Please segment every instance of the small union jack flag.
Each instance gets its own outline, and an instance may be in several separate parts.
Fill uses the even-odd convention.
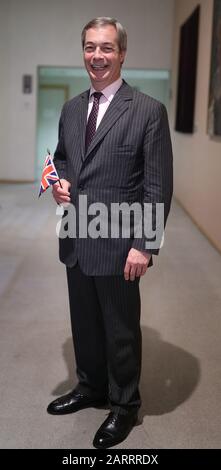
[[[46,157],[42,174],[39,196],[48,189],[48,187],[59,181],[59,177],[53,162],[51,155],[50,154],[46,156]]]

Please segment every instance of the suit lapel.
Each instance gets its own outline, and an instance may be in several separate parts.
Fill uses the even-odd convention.
[[[104,137],[110,129],[120,117],[129,107],[129,103],[132,99],[132,90],[130,86],[124,81],[123,84],[115,95],[108,108],[104,116],[101,121],[101,122],[91,143],[87,150],[87,151],[84,157],[84,161],[87,158],[96,146]],[[85,131],[86,125],[82,136],[85,142]],[[85,144],[84,149],[85,151]]]
[[[79,127],[80,143],[81,157],[83,161],[85,154],[85,138],[87,119],[88,106],[89,94],[89,90],[85,91],[87,92],[82,93],[81,98],[79,114]]]

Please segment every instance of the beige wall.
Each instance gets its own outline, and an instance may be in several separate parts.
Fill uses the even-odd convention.
[[[179,30],[180,26],[199,3],[201,5],[200,20],[197,77],[196,97],[195,108],[195,132],[191,135],[186,135],[173,131],[172,134],[174,153],[174,172],[175,194],[176,197],[202,230],[219,250],[221,250],[221,139],[211,139],[207,133],[207,115],[211,49],[213,0],[176,0],[175,5],[175,17],[173,42],[174,46],[173,54],[171,116],[171,127],[174,128],[178,58],[179,34]]]
[[[35,175],[35,158],[36,154],[35,145],[36,134],[37,70],[37,65],[70,66],[83,66],[80,42],[80,34],[83,25],[95,16],[115,16],[124,24],[128,32],[128,56],[124,66],[134,68],[144,68],[171,69],[173,10],[174,0],[108,0],[0,0],[1,7],[0,18],[0,111],[1,117],[0,136],[1,140],[0,151],[0,179],[21,180],[33,180]],[[31,95],[21,94],[22,74],[32,74],[34,78],[34,89]]]
[[[8,79],[10,74],[9,71],[9,55],[8,51],[9,43],[9,3],[5,2],[4,6],[0,3],[0,180],[2,176],[3,163],[7,158],[7,153],[9,146],[9,132],[6,130],[9,129],[9,121],[8,90]]]

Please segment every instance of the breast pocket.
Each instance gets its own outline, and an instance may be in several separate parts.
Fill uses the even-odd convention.
[[[113,147],[111,152],[113,155],[126,156],[134,155],[135,153],[135,147],[132,145],[126,145],[122,146],[119,146]]]
[[[129,145],[127,146],[120,146],[112,147],[108,153],[103,160],[103,164],[102,173],[104,174],[105,182],[108,186],[115,187],[119,188],[126,187],[131,184],[131,182],[134,176],[134,171],[136,167],[136,151],[134,147]]]

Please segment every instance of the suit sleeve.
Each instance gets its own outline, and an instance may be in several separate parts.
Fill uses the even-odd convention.
[[[144,171],[143,202],[146,203],[146,207],[151,207],[152,215],[152,223],[154,228],[156,225],[156,203],[161,203],[164,210],[163,219],[163,227],[165,227],[170,208],[173,189],[173,177],[172,154],[172,148],[168,121],[167,112],[165,106],[159,102],[155,102],[151,109],[150,118],[147,125],[143,143],[144,165]],[[153,254],[159,254],[159,248],[155,248],[151,249],[150,243],[146,248],[148,239],[144,227],[144,206],[143,208],[142,232],[143,238],[134,238],[133,248]]]
[[[64,107],[63,107],[60,118],[59,122],[58,137],[58,142],[54,155],[54,163],[58,173],[60,179],[67,179],[67,167],[66,154],[64,140]]]

